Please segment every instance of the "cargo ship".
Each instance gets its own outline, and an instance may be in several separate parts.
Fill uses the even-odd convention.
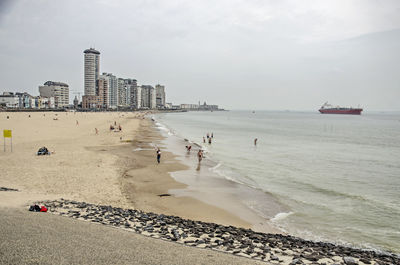
[[[356,115],[360,115],[363,110],[362,108],[358,108],[338,107],[340,106],[334,107],[326,102],[319,110],[320,113],[325,114],[345,114]]]

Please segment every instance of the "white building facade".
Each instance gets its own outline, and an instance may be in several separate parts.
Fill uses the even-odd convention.
[[[110,73],[105,73],[105,72],[100,76],[103,78],[107,80],[108,86],[108,108],[117,108],[118,104],[118,81],[117,77]]]
[[[60,82],[46,81],[43,86],[39,86],[39,92],[41,97],[46,97],[48,98],[53,97],[55,100],[54,104],[55,108],[59,108],[68,107],[69,105],[69,88],[68,84]]]
[[[130,102],[130,106],[134,109],[141,109],[142,107],[142,90],[141,86],[140,86],[134,85],[136,86],[131,86],[130,91],[131,95]]]
[[[118,106],[124,107],[128,106],[128,101],[129,97],[128,96],[128,87],[126,83],[125,85],[125,80],[122,78],[118,78]]]
[[[0,106],[2,106],[8,108],[19,108],[19,101],[20,103],[19,97],[15,95],[12,93],[6,93],[6,92],[2,94],[4,95],[0,95]]]

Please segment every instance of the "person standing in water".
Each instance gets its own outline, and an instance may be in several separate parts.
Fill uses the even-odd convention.
[[[156,151],[157,155],[157,161],[159,165],[161,157],[161,152],[159,148],[157,148],[157,153]]]
[[[197,154],[199,163],[200,163],[203,157],[203,154],[201,149],[200,148]]]
[[[212,142],[211,138],[212,137],[208,138],[208,143],[211,144]]]
[[[203,143],[206,143],[205,137],[203,135]]]

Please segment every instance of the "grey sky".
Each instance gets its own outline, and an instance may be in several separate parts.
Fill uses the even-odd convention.
[[[166,84],[167,101],[175,103],[195,103],[199,100],[231,109],[271,109],[314,110],[326,101],[335,104],[350,106],[362,105],[366,110],[400,110],[400,0],[336,0],[332,1],[312,0],[206,0],[190,1],[160,0],[124,1],[32,0],[10,1],[0,0],[0,91],[26,91],[34,95],[38,95],[38,86],[49,80],[67,82],[71,90],[83,92],[83,50],[93,46],[101,52],[101,72],[111,72],[119,77],[136,78],[140,84]]]

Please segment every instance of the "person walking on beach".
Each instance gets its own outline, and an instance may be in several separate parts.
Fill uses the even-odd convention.
[[[99,129],[95,128],[95,134],[98,135],[98,130]]]
[[[200,163],[203,157],[203,153],[201,149],[200,148],[197,154],[199,163]]]
[[[255,147],[257,144],[257,140],[259,139],[256,138],[255,137],[254,142]]]
[[[211,133],[211,138],[213,138],[213,133]]]
[[[208,143],[211,144],[212,142],[211,138],[208,138]]]
[[[156,151],[157,155],[157,161],[159,165],[161,157],[161,152],[159,148],[157,148],[157,153]]]
[[[206,143],[205,137],[203,135],[203,143]]]

